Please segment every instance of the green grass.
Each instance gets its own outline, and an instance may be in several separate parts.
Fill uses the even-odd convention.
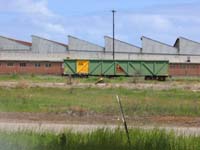
[[[195,83],[199,83],[200,81],[200,77],[173,77],[170,79],[169,80],[181,83],[191,83],[191,82]]]
[[[58,82],[65,83],[69,80],[67,76],[58,76],[44,75],[46,76],[38,75],[24,75],[13,74],[9,75],[0,75],[0,81],[19,81],[36,82]],[[140,82],[144,82],[144,81],[143,77],[137,78],[139,77],[117,77],[115,78],[104,78],[104,82],[109,83],[121,83]],[[98,81],[99,77],[90,77],[88,78],[74,78],[73,77],[72,82],[85,83],[96,83],[94,82]]]
[[[124,131],[118,129],[114,131],[104,129],[100,129],[89,133],[78,133],[66,132],[58,135],[51,133],[41,133],[25,132],[8,133],[4,132],[0,132],[0,149],[3,150],[129,150],[127,149],[136,150],[200,150],[200,136],[186,136],[182,135],[176,136],[175,132],[167,132],[163,130],[158,130],[156,129],[147,131],[139,129],[134,129],[130,130],[131,144],[130,148],[127,143],[127,139]]]
[[[24,75],[12,74],[10,75],[0,75],[0,81],[23,81],[38,82],[65,82],[66,80],[66,78],[65,77],[57,76],[52,76],[48,75],[44,76],[40,75]]]
[[[0,88],[0,112],[66,112],[75,108],[75,111],[89,111],[93,112],[111,114],[115,114],[119,112],[118,104],[117,104],[115,96],[117,94],[121,97],[122,101],[126,114],[134,116],[134,115],[139,116],[165,115],[186,116],[200,116],[200,93],[198,92],[187,91],[179,90],[165,90],[161,91],[147,90],[135,90],[119,88],[109,89],[83,88],[72,89],[52,88],[41,88],[37,87],[35,88]]]
[[[64,76],[60,76],[44,75],[33,75],[35,74],[29,75],[24,75],[12,74],[10,75],[0,75],[0,81],[18,81],[37,82],[41,83],[50,82],[56,83],[57,82],[65,83],[68,82],[68,77]],[[161,83],[158,81],[146,81],[145,82],[144,77],[124,77],[106,78],[105,76],[104,81],[104,82],[109,83]],[[200,82],[200,78],[198,77],[174,77],[172,78],[168,78],[166,82],[165,80],[166,83],[170,81],[181,83],[189,83],[194,82],[192,83]],[[74,78],[73,77],[72,82],[81,83],[94,83],[100,78],[98,77],[91,77],[87,78]]]

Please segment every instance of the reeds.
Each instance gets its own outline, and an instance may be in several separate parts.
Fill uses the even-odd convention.
[[[66,132],[61,134],[45,133],[22,132],[13,133],[9,133],[1,132],[0,135],[0,149],[3,150],[128,150],[129,148],[124,131],[120,129],[113,130],[105,129],[99,129],[95,131],[87,133],[70,132]],[[131,141],[131,145],[130,149],[133,150],[200,150],[200,136],[194,136],[176,135],[174,131],[168,132],[164,130],[159,130],[155,129],[151,130],[131,129],[130,131]]]

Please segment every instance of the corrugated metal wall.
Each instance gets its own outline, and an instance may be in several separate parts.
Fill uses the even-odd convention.
[[[200,55],[200,43],[195,42],[182,37],[181,37],[176,41],[179,43],[175,43],[178,45],[179,50],[179,54],[193,55],[198,54],[196,55]]]
[[[4,51],[9,52],[16,52],[14,53],[20,52],[24,52],[25,54],[26,50],[28,52],[32,49],[30,48],[32,47],[24,45],[16,42],[13,40],[11,40],[5,37],[0,36],[0,52]]]
[[[75,37],[69,36],[69,44],[68,46],[64,44],[53,41],[36,36],[32,36],[32,47],[18,43],[14,41],[4,37],[0,37],[0,60],[27,60],[34,61],[32,60],[57,61],[61,61],[66,58],[77,59],[111,59],[113,58],[112,54],[112,50],[113,42],[111,37],[105,36],[105,48],[89,42],[79,39]],[[179,38],[174,46],[172,46],[150,39],[151,38],[142,37],[142,50],[138,47],[128,43],[115,39],[115,59],[124,60],[168,60],[171,62],[186,62],[189,60],[194,63],[200,63],[200,43],[196,42],[183,38]]]
[[[32,52],[34,53],[49,54],[65,53],[67,52],[67,45],[65,46],[66,45],[62,45],[56,42],[45,39],[40,37],[34,36],[32,36]]]
[[[176,54],[178,53],[178,49],[169,45],[156,41],[146,37],[142,37],[142,51],[143,53],[162,54]]]
[[[95,44],[82,40],[72,36],[68,36],[68,41],[69,51],[98,51],[103,52],[104,50],[104,48]]]
[[[122,41],[115,39],[115,50],[116,52],[120,52],[135,53],[140,53],[141,49],[138,47]],[[110,37],[106,36],[104,37],[105,41],[105,50],[106,52],[110,52],[113,51],[113,39]]]

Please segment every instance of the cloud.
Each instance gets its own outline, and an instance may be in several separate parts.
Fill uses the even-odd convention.
[[[4,0],[0,0],[1,3],[0,8],[0,12],[8,13],[8,14],[16,16],[17,23],[21,22],[19,21],[26,22],[27,25],[29,21],[29,24],[33,24],[30,26],[37,28],[43,32],[45,32],[49,34],[55,33],[56,34],[65,34],[65,30],[63,25],[61,24],[59,24],[60,16],[51,11],[48,7],[48,1],[46,0],[9,0],[11,1]]]
[[[136,44],[141,45],[139,38],[143,35],[173,45],[177,37],[182,36],[189,38],[196,41],[200,41],[200,37],[199,36],[200,32],[199,28],[200,24],[200,12],[199,14],[200,6],[200,2],[196,3],[185,3],[173,5],[154,6],[149,8],[145,8],[145,10],[138,12],[128,12],[119,14],[117,20],[116,18],[117,24],[117,34],[119,38],[121,37],[131,43],[135,42]],[[139,39],[135,41],[131,39]]]
[[[47,17],[52,17],[56,15],[51,11],[48,8],[48,1],[46,0],[41,0],[37,1],[33,0],[8,0],[10,1],[5,0],[1,0],[0,11],[3,12],[8,12],[19,13],[23,13],[35,15],[39,15]]]
[[[170,19],[168,17],[157,14],[153,14],[139,13],[141,14],[135,13],[130,13],[128,14],[123,14],[120,16],[119,17],[119,23],[121,28],[123,28],[123,27],[126,23],[132,25],[139,27],[140,26],[148,26],[150,28],[160,30],[166,30],[172,27],[172,23]]]
[[[65,32],[65,30],[63,26],[59,24],[53,24],[50,23],[46,24],[48,30],[50,31],[54,31],[55,32],[64,34]]]
[[[104,35],[108,35],[112,36],[112,14],[108,12],[102,11],[104,10],[93,13],[88,13],[81,12],[77,14],[72,12],[68,12],[68,14],[57,14],[50,9],[48,5],[48,0],[0,0],[0,16],[5,13],[10,14],[4,18],[1,17],[0,23],[2,24],[4,20],[11,24],[13,20],[16,20],[15,24],[17,29],[23,31],[25,27],[28,34],[35,34],[45,35],[45,37],[50,37],[54,38],[59,37],[61,41],[65,39],[68,34],[71,34],[79,37],[102,45],[104,44],[103,37]],[[191,39],[195,40],[200,41],[200,33],[199,29],[200,23],[200,2],[183,3],[177,3],[161,5],[154,5],[151,7],[147,7],[143,9],[136,9],[139,11],[118,11],[116,15],[116,37],[126,41],[140,46],[140,37],[144,35],[154,39],[157,39],[161,41],[169,44],[173,44],[175,40],[178,36],[184,36]],[[10,22],[9,22],[7,18],[10,18]],[[5,27],[2,27],[2,31]]]

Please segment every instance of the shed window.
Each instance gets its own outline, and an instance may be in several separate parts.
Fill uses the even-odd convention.
[[[42,65],[40,63],[36,63],[35,66],[36,67],[40,67]]]
[[[8,62],[7,66],[11,67],[15,65],[13,63],[9,63]]]
[[[26,67],[26,63],[20,63],[20,67]]]
[[[49,63],[45,64],[46,67],[49,68],[51,67],[51,63]]]

